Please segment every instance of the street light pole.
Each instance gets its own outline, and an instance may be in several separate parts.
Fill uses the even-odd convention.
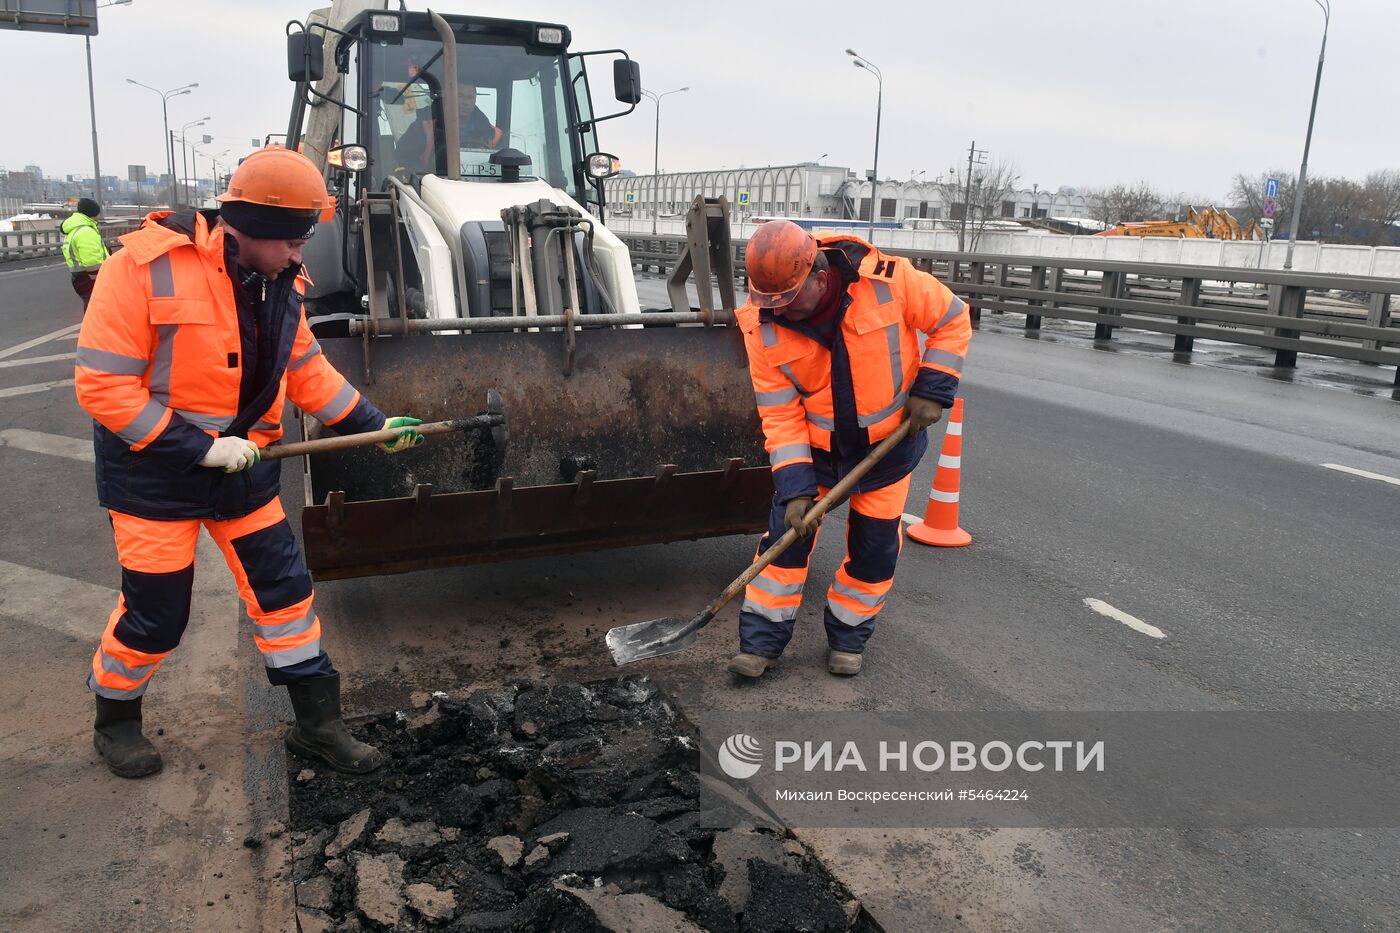
[[[660,202],[659,147],[659,128],[660,102],[662,98],[670,94],[685,92],[689,90],[688,86],[657,94],[643,88],[642,93],[654,102],[656,110],[655,117],[654,156],[653,176],[654,180],[653,191],[654,197],[652,235],[657,234]]]
[[[176,192],[176,176],[174,171],[173,150],[173,137],[169,128],[168,113],[168,101],[170,97],[177,96],[190,93],[191,89],[198,87],[197,82],[167,91],[163,91],[128,78],[126,82],[133,85],[147,89],[161,96],[164,128],[163,147],[166,151],[168,168],[170,204],[172,211],[176,208],[178,199]]]
[[[872,63],[858,55],[853,49],[848,48],[845,53],[855,58],[854,65],[870,72],[877,78],[877,118],[875,134],[874,161],[872,170],[871,207],[869,226],[869,239],[873,243],[876,219],[879,211],[878,190],[878,161],[882,105],[883,85],[882,74],[879,68]]]
[[[90,110],[90,118],[94,167],[94,199],[100,203],[102,199],[101,177],[95,105],[95,97],[90,35],[84,35]],[[95,9],[101,9],[109,6],[130,4],[133,0],[113,0],[113,2],[100,5]]]
[[[1294,250],[1299,228],[1306,182],[1307,163],[1325,55],[1325,49],[1328,30],[1330,26],[1330,0],[1313,0],[1324,13],[1324,32],[1318,61],[1302,160],[1294,196],[1290,233],[1283,269],[1291,271]]]
[[[186,201],[188,207],[191,201],[191,196],[189,180],[189,156],[187,146],[187,129],[202,125],[211,118],[207,116],[195,121],[191,121],[182,126],[180,133],[180,140],[182,151],[182,163]]]

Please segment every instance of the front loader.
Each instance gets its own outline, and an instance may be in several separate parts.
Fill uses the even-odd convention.
[[[742,343],[736,327],[726,203],[698,198],[688,214],[688,245],[670,285],[671,309],[642,310],[627,246],[605,226],[603,179],[618,172],[618,160],[596,147],[597,124],[632,111],[641,95],[639,68],[621,51],[570,53],[568,29],[562,25],[373,9],[338,22],[289,23],[289,73],[297,86],[286,139],[314,159],[322,155],[338,208],[304,250],[307,314],[325,356],[381,409],[434,421],[472,415],[494,389],[504,407],[504,430],[463,434],[391,457],[360,449],[307,457],[302,523],[307,564],[320,580],[759,531],[764,528],[772,489]],[[615,97],[628,109],[602,117],[594,113],[586,59],[611,56]],[[700,307],[691,308],[684,280],[693,271]],[[302,437],[318,437],[322,427],[306,415]]]

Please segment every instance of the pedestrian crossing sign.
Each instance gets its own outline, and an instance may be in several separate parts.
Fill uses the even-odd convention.
[[[625,192],[624,199],[625,203],[631,204],[636,202],[636,192],[632,191]]]
[[[737,201],[739,205],[748,205],[750,202],[750,196],[748,191],[739,191],[737,194]]]

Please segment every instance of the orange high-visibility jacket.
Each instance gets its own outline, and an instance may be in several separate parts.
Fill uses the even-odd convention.
[[[234,518],[252,512],[278,495],[280,464],[268,461],[237,475],[197,466],[217,435],[243,435],[262,448],[282,437],[281,421],[286,397],[324,423],[353,431],[378,430],[384,416],[328,363],[308,327],[301,306],[301,283],[287,272],[268,284],[261,319],[264,385],[252,386],[243,371],[250,334],[240,323],[223,231],[210,213],[152,213],[140,230],[121,238],[125,248],[104,263],[79,334],[75,372],[76,393],[80,405],[94,418],[99,499],[104,507],[148,518]]]
[[[832,453],[834,434],[843,455],[857,456],[896,430],[911,394],[950,405],[955,395],[971,335],[971,322],[965,303],[933,276],[915,269],[906,259],[887,255],[857,237],[839,236],[818,239],[834,274],[844,276],[848,291],[829,347],[813,329],[747,303],[738,313],[739,325],[744,333],[751,375],[779,499],[815,494],[817,482],[813,451]],[[928,442],[921,437],[909,449],[915,463]],[[901,476],[914,466],[909,462],[897,473]]]

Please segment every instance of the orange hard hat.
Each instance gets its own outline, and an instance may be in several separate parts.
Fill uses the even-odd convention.
[[[245,158],[230,177],[227,190],[215,199],[222,203],[239,202],[300,213],[315,212],[320,222],[328,222],[334,216],[335,198],[329,194],[322,174],[309,159],[297,152],[278,146],[271,146],[254,152]]]
[[[796,223],[788,220],[776,220],[762,224],[748,242],[745,261],[748,276],[750,301],[758,307],[769,308],[785,306],[797,296],[812,268],[818,248],[815,238]]]

